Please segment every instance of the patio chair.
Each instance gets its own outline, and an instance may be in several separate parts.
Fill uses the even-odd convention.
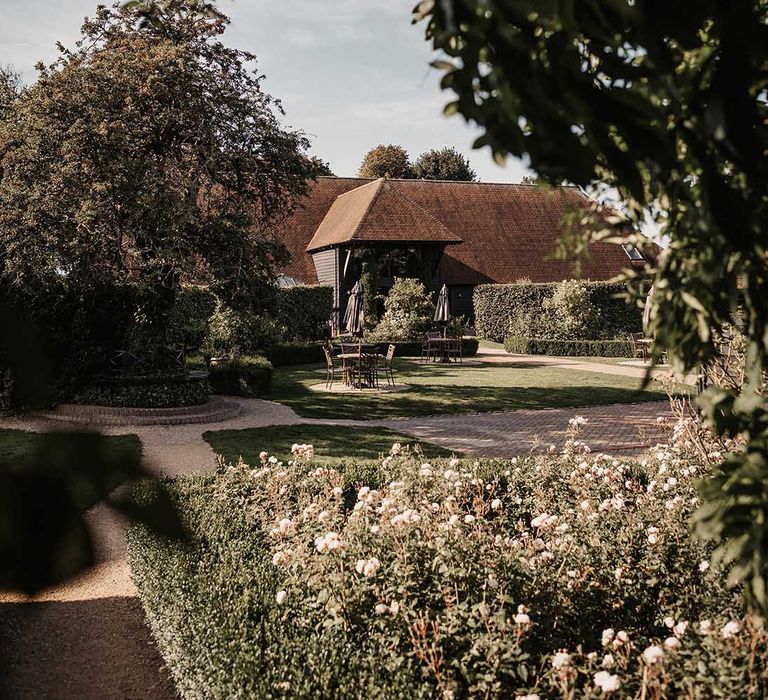
[[[395,344],[390,344],[385,356],[378,358],[382,360],[380,367],[383,371],[388,385],[395,387],[393,361],[396,349]],[[378,386],[378,376],[377,378],[377,388]]]
[[[451,337],[451,341],[446,349],[446,354],[449,360],[453,359],[453,360],[463,364],[462,339],[459,335]]]
[[[440,353],[440,347],[437,343],[432,342],[442,337],[440,331],[428,331],[425,335],[422,341],[422,350],[421,361],[428,361],[429,359],[436,360]]]
[[[643,342],[644,338],[644,333],[630,333],[629,337],[632,346],[633,358],[640,358],[645,362],[647,354],[647,345]]]
[[[343,380],[345,369],[341,366],[339,366],[334,363],[334,359],[328,347],[324,346],[323,348],[326,360],[326,389],[331,389],[337,374],[340,374]]]

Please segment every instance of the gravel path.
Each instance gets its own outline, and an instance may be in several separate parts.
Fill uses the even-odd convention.
[[[98,565],[80,578],[27,599],[0,591],[0,668],[0,697],[10,700],[170,700],[178,696],[151,638],[125,561],[124,524],[106,508],[98,505],[86,516],[97,543]],[[371,422],[474,455],[510,456],[528,451],[537,444],[562,444],[567,420],[577,413],[589,419],[584,437],[596,450],[626,454],[635,452],[656,441],[656,416],[669,415],[668,405],[662,402],[613,406],[381,420]],[[201,434],[207,430],[233,429],[307,423],[354,425],[361,421],[303,419],[283,404],[253,399],[240,399],[244,411],[237,418],[219,423],[183,426],[112,427],[104,431],[109,434],[135,433],[142,441],[144,462],[157,475],[175,475],[212,470],[217,458]],[[558,360],[545,362],[554,365],[579,365],[577,369],[634,376],[643,369]],[[66,424],[37,420],[0,420],[0,427],[41,431],[67,429]],[[489,351],[480,356],[485,363],[510,361],[510,355]]]

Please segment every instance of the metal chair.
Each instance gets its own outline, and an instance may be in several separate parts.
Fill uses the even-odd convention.
[[[337,373],[341,373],[342,378],[344,378],[344,368],[335,365],[333,357],[328,347],[323,348],[326,360],[326,389],[331,389]]]
[[[630,333],[629,335],[634,358],[640,358],[644,361],[646,360],[647,348],[645,344],[641,342],[644,338],[644,333]]]
[[[448,359],[453,359],[459,363],[463,363],[463,359],[462,338],[459,336],[451,337],[451,341],[448,345],[446,352]]]
[[[396,349],[395,344],[390,344],[386,354],[383,358],[379,358],[383,361],[380,366],[384,373],[388,386],[395,386],[394,376],[393,361]],[[377,388],[378,386],[378,376],[377,378]]]

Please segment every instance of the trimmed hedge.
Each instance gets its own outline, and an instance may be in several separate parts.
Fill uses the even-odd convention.
[[[527,283],[523,284],[488,284],[475,287],[473,298],[475,314],[475,327],[479,338],[496,342],[504,342],[512,322],[521,317],[534,316],[541,311],[544,299],[552,297],[558,283]],[[607,339],[642,330],[642,315],[640,310],[615,296],[626,292],[626,285],[622,283],[590,282],[583,282],[588,289],[590,301],[599,309],[601,316],[601,335]]]
[[[269,358],[275,367],[309,364],[325,363],[325,357],[323,351],[324,343],[294,343],[280,344],[269,353]],[[421,357],[421,342],[411,342],[395,341],[396,351],[396,357]],[[478,353],[479,341],[475,338],[463,338],[462,343],[463,357],[473,357]],[[384,352],[390,343],[386,341],[376,341],[375,344]]]
[[[329,286],[316,285],[308,286],[281,288],[277,292],[276,313],[277,320],[285,329],[285,341],[309,341],[328,338],[330,334],[329,321],[331,317],[333,306],[333,288]]]
[[[141,376],[127,376],[114,379],[103,379],[81,389],[72,399],[72,403],[102,406],[144,408],[171,408],[204,404],[210,399],[211,387],[205,375],[191,376],[184,373],[167,373]]]
[[[212,362],[209,371],[209,380],[214,392],[218,394],[249,397],[253,398],[267,395],[271,393],[273,366],[267,359],[259,356],[249,356],[251,357],[226,358]]]
[[[627,340],[575,340],[565,341],[553,339],[542,339],[515,337],[507,337],[504,342],[505,350],[510,353],[534,355],[569,356],[620,357],[633,357],[633,350],[631,342]]]
[[[230,500],[215,498],[215,475],[194,475],[167,482],[168,492],[190,535],[189,543],[171,542],[155,535],[143,525],[133,525],[127,534],[128,558],[154,640],[170,671],[180,696],[187,700],[284,697],[385,698],[389,700],[411,700],[420,675],[413,666],[388,670],[381,667],[378,651],[364,642],[351,645],[341,631],[329,629],[308,636],[298,620],[286,620],[274,601],[281,579],[280,571],[272,564],[268,546],[244,509],[233,509]],[[375,465],[334,464],[349,484],[382,482]],[[290,689],[275,685],[284,678],[286,668],[293,669]]]

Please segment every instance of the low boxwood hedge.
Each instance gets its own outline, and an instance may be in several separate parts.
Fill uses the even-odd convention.
[[[274,367],[308,364],[324,363],[325,359],[323,351],[324,342],[315,342],[313,343],[294,343],[280,344],[268,355]],[[420,341],[411,342],[395,341],[397,357],[420,357],[422,345]],[[479,341],[475,338],[463,338],[462,343],[463,357],[473,357],[478,353]],[[383,353],[389,344],[387,341],[377,342],[375,343]]]
[[[633,357],[632,343],[628,340],[567,340],[508,337],[504,343],[505,350],[510,353],[534,355],[569,356],[618,357]]]
[[[269,547],[242,509],[233,509],[229,500],[215,498],[215,475],[197,475],[168,482],[169,492],[191,536],[188,543],[172,543],[139,525],[132,526],[127,537],[130,566],[154,639],[171,673],[179,693],[186,700],[223,700],[231,698],[327,697],[342,698],[385,698],[408,700],[414,698],[413,689],[418,686],[419,671],[412,664],[389,670],[381,667],[377,650],[357,641],[353,645],[340,630],[328,629],[308,636],[298,620],[287,625],[274,601],[282,576],[270,560]],[[377,483],[376,465],[333,465],[348,474],[348,483]],[[291,669],[290,688],[284,685],[285,669]]]
[[[259,356],[228,358],[212,361],[209,370],[209,380],[214,392],[218,394],[249,397],[253,398],[267,395],[271,393],[273,366],[267,359]]]
[[[72,399],[72,403],[102,406],[144,408],[169,408],[198,405],[205,403],[210,399],[211,388],[205,373],[199,372],[192,374],[181,372],[98,379],[92,383],[81,388]]]

